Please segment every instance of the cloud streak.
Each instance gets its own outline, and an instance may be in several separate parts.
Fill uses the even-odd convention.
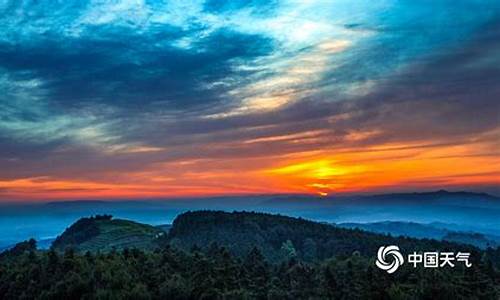
[[[500,40],[500,5],[492,1],[451,4],[447,1],[437,1],[431,5],[409,1],[338,1],[243,1],[81,1],[77,4],[55,3],[51,1],[4,1],[0,3],[0,137],[0,185],[3,199],[84,197],[153,196],[269,192],[332,192],[434,187],[438,185],[464,187],[490,185],[498,179],[499,120]],[[416,166],[400,173],[397,161]],[[301,172],[328,176],[302,177]],[[372,179],[385,172],[388,176],[379,181]],[[299,170],[284,173],[275,170]]]

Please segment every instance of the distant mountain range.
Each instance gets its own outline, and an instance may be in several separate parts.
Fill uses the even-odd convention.
[[[300,196],[293,196],[269,199],[263,205],[266,211],[284,213],[295,216],[299,216],[319,221],[339,223],[369,223],[389,221],[396,222],[433,223],[453,224],[453,231],[470,231],[492,235],[500,235],[500,198],[495,196],[482,193],[458,192],[436,191],[437,192],[392,194],[365,196],[350,196],[315,198]]]
[[[372,232],[384,234],[389,234],[393,236],[404,236],[418,238],[423,238],[441,240],[465,244],[469,244],[484,249],[490,247],[495,248],[500,246],[500,236],[481,234],[481,233],[457,231],[450,229],[457,227],[450,224],[435,223],[427,224],[423,224],[411,222],[397,222],[383,221],[385,222],[365,223],[347,223],[335,224],[340,227],[353,229],[356,228]]]
[[[308,195],[272,195],[175,199],[138,200],[128,201],[110,201],[90,200],[37,203],[0,204],[0,247],[7,247],[18,241],[24,240],[32,237],[38,240],[53,239],[70,225],[82,217],[100,214],[110,214],[119,219],[126,219],[155,226],[172,223],[176,216],[190,210],[250,211],[280,214],[328,223],[354,223],[358,224],[387,222],[418,223],[425,227],[414,226],[407,233],[417,237],[423,236],[441,239],[449,233],[448,239],[464,238],[463,234],[469,235],[465,240],[470,241],[474,240],[475,245],[480,246],[497,241],[496,237],[500,235],[500,198],[482,193],[458,192],[441,191],[436,192],[349,196],[338,196],[320,197]],[[398,235],[403,233],[398,226],[392,226],[392,233]],[[379,224],[364,229],[374,231],[381,229]],[[484,237],[470,235],[475,233]],[[459,238],[456,233],[462,234]]]

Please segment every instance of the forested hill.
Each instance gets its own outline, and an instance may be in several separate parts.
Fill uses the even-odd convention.
[[[68,228],[58,239],[50,251],[38,251],[34,240],[23,242],[0,255],[0,299],[287,299],[500,299],[500,248],[482,250],[469,246],[436,241],[393,237],[276,215],[242,212],[231,213],[208,211],[187,212],[178,216],[168,234],[158,237],[152,234],[159,228],[122,220],[114,220],[109,216],[83,218]],[[415,269],[407,262],[397,272],[390,274],[375,267],[375,258],[379,245],[398,245],[406,253],[412,251],[471,251],[473,265],[469,268],[459,264],[455,268]],[[130,243],[131,237],[140,237],[139,242]],[[81,251],[86,249],[103,251]]]
[[[211,246],[224,246],[232,255],[243,257],[255,247],[259,249],[269,262],[280,262],[293,257],[308,262],[321,260],[335,256],[349,256],[355,253],[373,258],[381,245],[398,245],[403,251],[456,250],[479,253],[479,249],[472,246],[443,241],[397,237],[355,229],[342,228],[329,224],[319,223],[303,219],[271,214],[248,212],[196,211],[181,214],[175,219],[168,233],[161,228],[126,220],[114,219],[109,215],[102,215],[80,219],[64,231],[54,242],[52,246],[54,250],[61,252],[68,248],[81,252],[107,252],[114,249],[136,248],[143,250],[151,250],[171,246],[189,251],[196,247],[208,252]]]
[[[306,261],[320,260],[334,256],[347,255],[357,252],[361,255],[373,257],[381,245],[398,245],[403,251],[454,250],[477,252],[475,247],[434,240],[393,237],[386,235],[371,233],[355,229],[347,229],[297,218],[260,213],[246,212],[197,211],[181,214],[175,219],[168,236],[168,243],[182,249],[189,250],[194,247],[208,248],[213,244],[226,247],[233,255],[240,256],[246,255],[253,247],[257,247],[269,261],[280,261],[293,256]]]

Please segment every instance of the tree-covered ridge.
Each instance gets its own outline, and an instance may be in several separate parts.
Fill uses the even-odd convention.
[[[67,248],[71,248],[77,251],[109,251],[113,249],[136,248],[151,250],[158,247],[157,242],[160,237],[166,233],[163,230],[150,225],[135,222],[127,220],[113,219],[111,215],[98,215],[94,217],[80,219],[64,231],[53,243],[52,247],[57,250],[62,251]]]
[[[230,213],[219,211],[197,211],[181,214],[175,219],[168,236],[168,243],[177,247],[187,250],[193,247],[205,248],[212,243],[216,243],[227,248],[234,255],[239,256],[244,255],[256,246],[260,249],[265,257],[272,262],[279,262],[287,257],[287,253],[292,254],[305,261],[321,260],[340,255],[351,255],[354,251],[365,256],[373,256],[381,245],[397,245],[404,251],[428,251],[429,249],[438,251],[453,250],[459,249],[477,254],[479,249],[471,246],[433,240],[396,237],[368,232],[356,229],[348,229],[292,217],[251,212],[236,212]]]
[[[242,258],[233,257],[225,248],[212,245],[206,252],[198,250],[184,251],[169,247],[146,252],[136,249],[94,254],[90,252],[81,255],[68,248],[63,254],[53,250],[43,252],[37,251],[35,247],[25,248],[23,252],[12,253],[9,259],[0,259],[0,299],[202,299],[434,299],[497,299],[500,295],[500,273],[490,262],[489,257],[500,257],[500,250],[488,250],[481,261],[469,268],[460,267],[453,269],[417,269],[403,268],[392,276],[376,268],[373,259],[354,253],[350,255],[334,257],[317,263],[307,263],[293,258],[278,264],[268,263],[258,249],[254,248]]]

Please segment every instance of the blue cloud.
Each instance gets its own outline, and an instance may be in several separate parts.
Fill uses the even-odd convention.
[[[204,10],[210,13],[232,13],[232,12],[244,9],[250,10],[251,13],[258,15],[270,15],[276,12],[279,7],[279,1],[273,0],[250,0],[252,1],[244,0],[209,0],[204,3]]]
[[[298,133],[314,130],[326,130],[320,142],[299,144],[274,143],[267,155],[332,147],[351,129],[362,130],[380,129],[384,134],[362,142],[366,144],[391,141],[441,139],[454,143],[458,140],[490,131],[498,126],[497,108],[500,47],[500,7],[496,1],[473,1],[454,3],[447,1],[422,2],[414,1],[304,1],[251,1],[102,1],[98,4],[87,0],[74,3],[46,1],[5,1],[0,4],[0,88],[5,92],[0,95],[0,169],[10,171],[8,176],[64,172],[53,163],[67,161],[66,168],[82,173],[116,167],[125,168],[172,159],[201,156],[197,146],[236,143],[221,150],[215,147],[204,152],[205,156],[257,155],[263,151],[258,145],[240,144],[248,139]],[[173,149],[155,154],[135,155],[133,161],[124,162],[124,157],[109,149],[126,149],[135,145],[146,145]],[[351,117],[337,122],[328,121],[341,113]],[[88,167],[84,162],[94,162],[100,166]]]

